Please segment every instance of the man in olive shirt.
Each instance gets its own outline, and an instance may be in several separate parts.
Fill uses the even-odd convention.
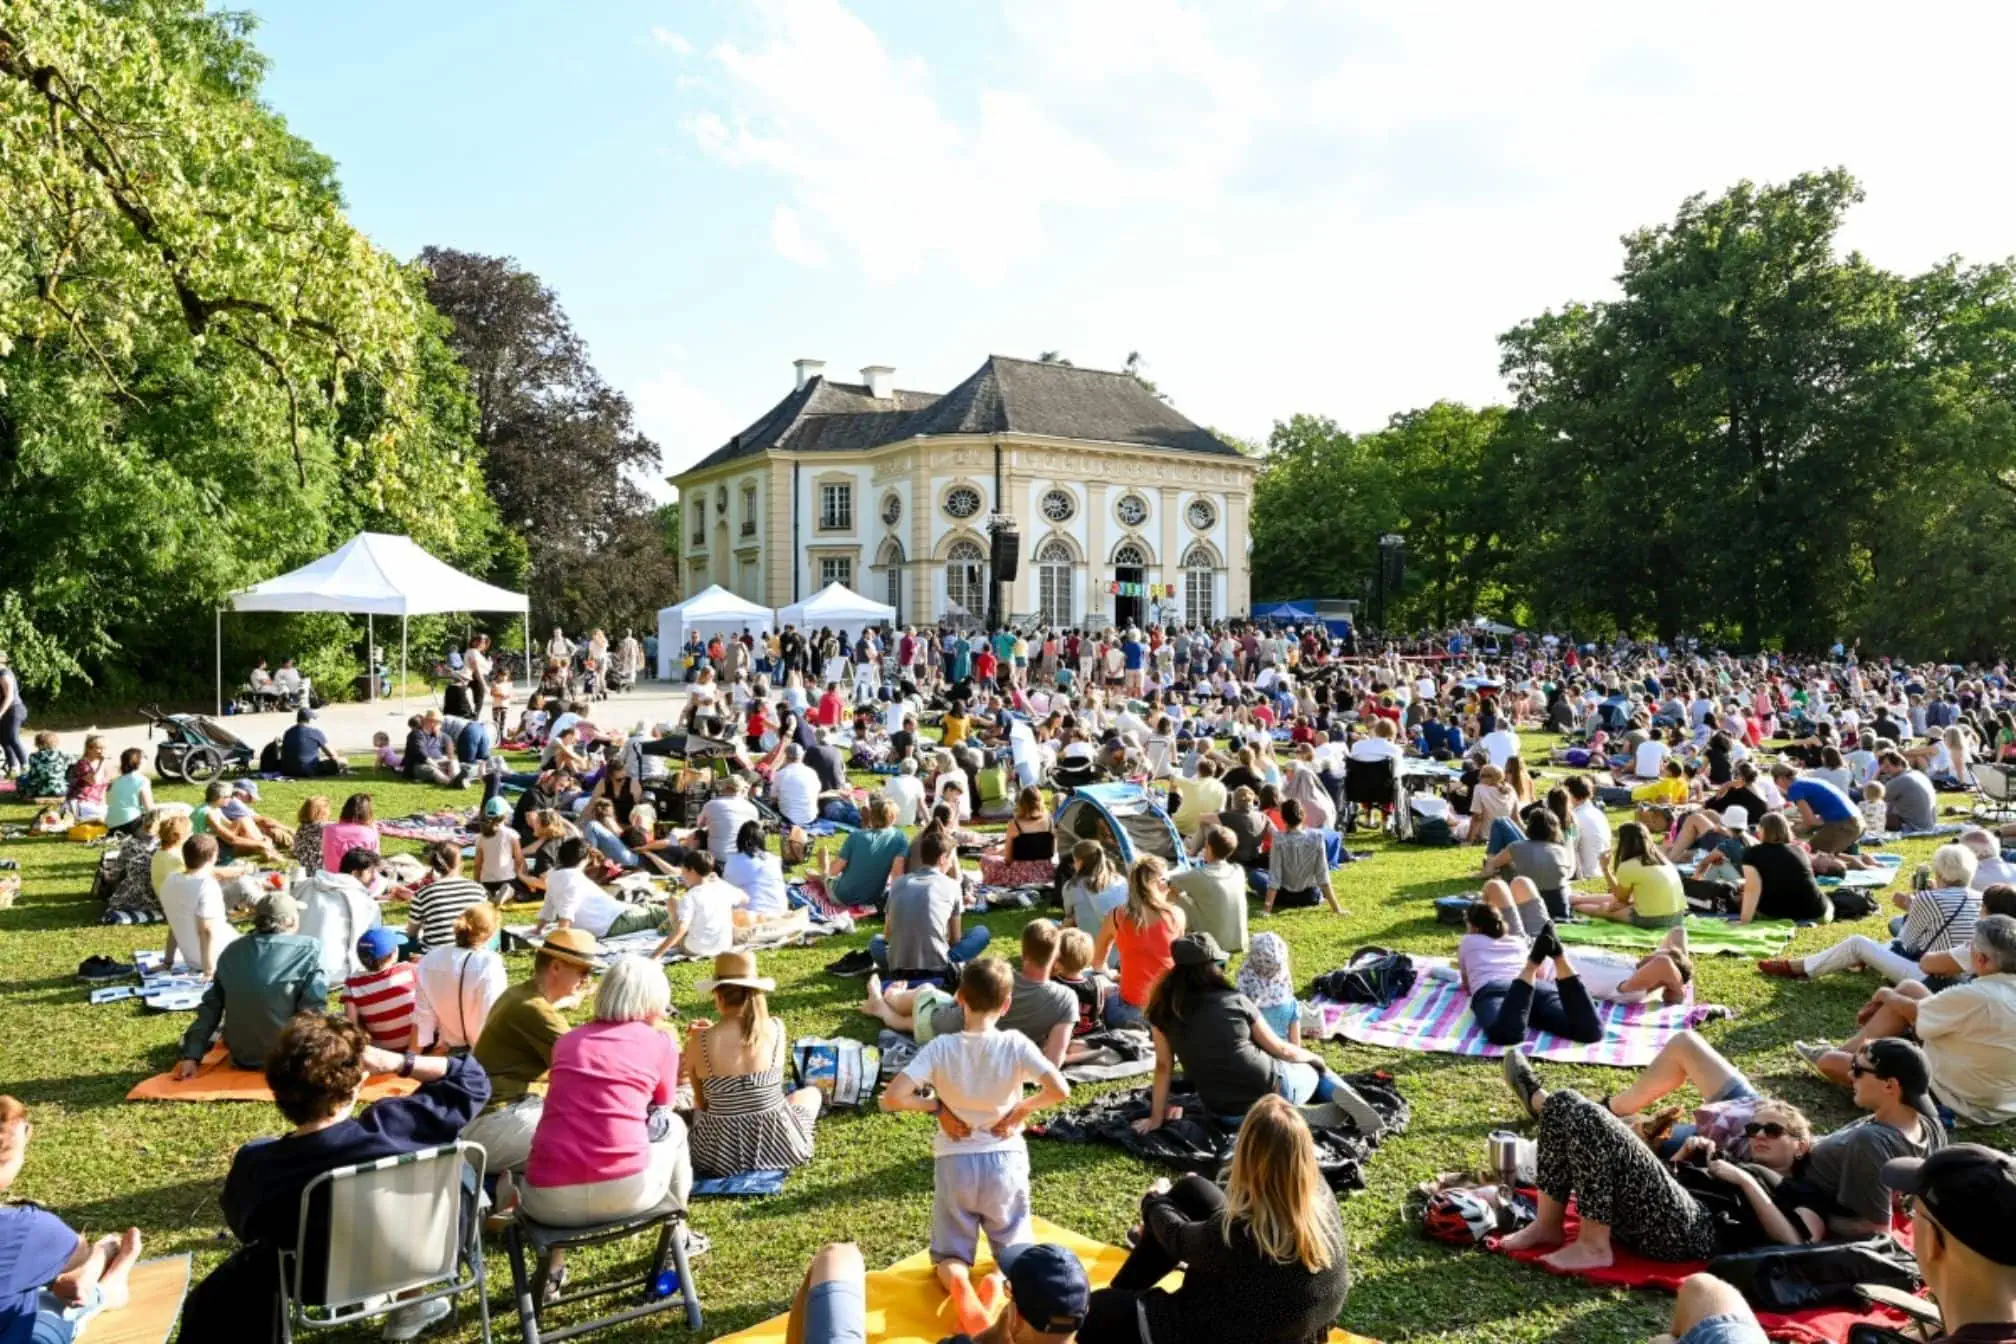
[[[1001,1030],[1019,1031],[1032,1040],[1053,1063],[1061,1068],[1078,1014],[1077,997],[1069,988],[1050,979],[1060,946],[1061,929],[1049,919],[1038,919],[1025,926],[1021,939],[1022,962],[1014,975],[1010,1001],[996,1023]],[[933,1033],[942,1036],[965,1030],[964,1010],[956,1001],[939,1008],[932,1018]]]
[[[529,1159],[532,1140],[543,1108],[544,1090],[555,1043],[570,1027],[561,1011],[577,1002],[595,967],[596,941],[585,929],[570,927],[547,934],[535,960],[531,979],[506,989],[493,1006],[471,1053],[491,1079],[491,1100],[463,1132],[463,1138],[486,1149],[487,1172],[520,1171]]]
[[[179,1079],[193,1077],[219,1028],[232,1063],[241,1068],[260,1069],[285,1026],[298,1012],[326,1012],[328,988],[322,969],[321,941],[298,933],[300,906],[287,892],[271,892],[256,905],[252,935],[232,941],[218,956],[214,976],[184,1037],[174,1075]]]
[[[1247,874],[1231,860],[1238,840],[1228,827],[1214,825],[1204,831],[1203,862],[1168,878],[1172,900],[1186,915],[1188,932],[1210,932],[1225,952],[1244,952],[1248,939]]]

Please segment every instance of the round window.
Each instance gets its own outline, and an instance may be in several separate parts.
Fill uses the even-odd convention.
[[[1187,506],[1186,517],[1193,528],[1200,530],[1207,530],[1214,524],[1216,517],[1215,509],[1207,500],[1195,499]]]
[[[886,497],[883,503],[880,516],[885,525],[893,526],[899,521],[902,511],[902,505],[900,497],[892,493]]]
[[[1042,514],[1051,522],[1063,522],[1072,517],[1075,511],[1075,500],[1069,492],[1064,490],[1052,490],[1044,495],[1041,504]]]
[[[948,492],[945,498],[944,507],[947,514],[956,519],[969,519],[979,512],[981,505],[980,495],[977,490],[967,487],[958,487]]]
[[[1116,506],[1116,513],[1121,522],[1131,527],[1140,525],[1148,517],[1148,508],[1146,502],[1139,496],[1131,493],[1121,497]]]

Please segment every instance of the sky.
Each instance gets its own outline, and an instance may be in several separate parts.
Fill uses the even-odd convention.
[[[1118,368],[1130,354],[1193,420],[1253,440],[1295,413],[1324,414],[1357,431],[1438,399],[1501,400],[1496,336],[1547,307],[1614,296],[1623,234],[1668,220],[1686,196],[1843,165],[1866,187],[1843,242],[1892,270],[2016,253],[2016,176],[2006,172],[2005,55],[2016,38],[2016,7],[1997,4],[1346,4],[1313,0],[495,0],[447,5],[388,0],[251,0],[270,65],[264,97],[339,167],[353,222],[402,259],[431,244],[511,256],[554,288],[606,379],[626,392],[673,473],[753,421],[791,387],[794,358],[821,358],[837,379],[886,363],[901,387],[944,392],[994,353]]]

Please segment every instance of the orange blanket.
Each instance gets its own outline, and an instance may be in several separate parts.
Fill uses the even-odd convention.
[[[129,1101],[204,1102],[237,1101],[273,1103],[274,1097],[261,1072],[231,1066],[222,1047],[217,1045],[206,1055],[194,1077],[178,1081],[171,1071],[146,1078],[126,1094]],[[417,1082],[392,1075],[376,1075],[366,1081],[361,1095],[364,1101],[409,1095],[418,1089]]]

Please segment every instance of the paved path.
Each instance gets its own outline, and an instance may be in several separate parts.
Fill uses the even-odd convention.
[[[396,745],[404,740],[407,719],[433,702],[417,696],[407,700],[331,704],[318,711],[316,722],[338,752],[351,753],[369,751],[374,733],[385,731]],[[675,720],[687,699],[683,686],[647,680],[629,691],[595,704],[589,717],[602,726],[628,730],[641,720],[648,724]],[[132,745],[143,749],[151,772],[157,735],[151,742],[146,722],[130,722],[59,732],[61,748],[73,754],[80,753],[85,736],[93,731],[104,737],[108,757],[115,761],[122,750]],[[227,716],[221,724],[257,750],[294,723],[293,711]],[[520,696],[511,711],[514,724],[522,701]],[[36,728],[31,716],[24,743]]]

